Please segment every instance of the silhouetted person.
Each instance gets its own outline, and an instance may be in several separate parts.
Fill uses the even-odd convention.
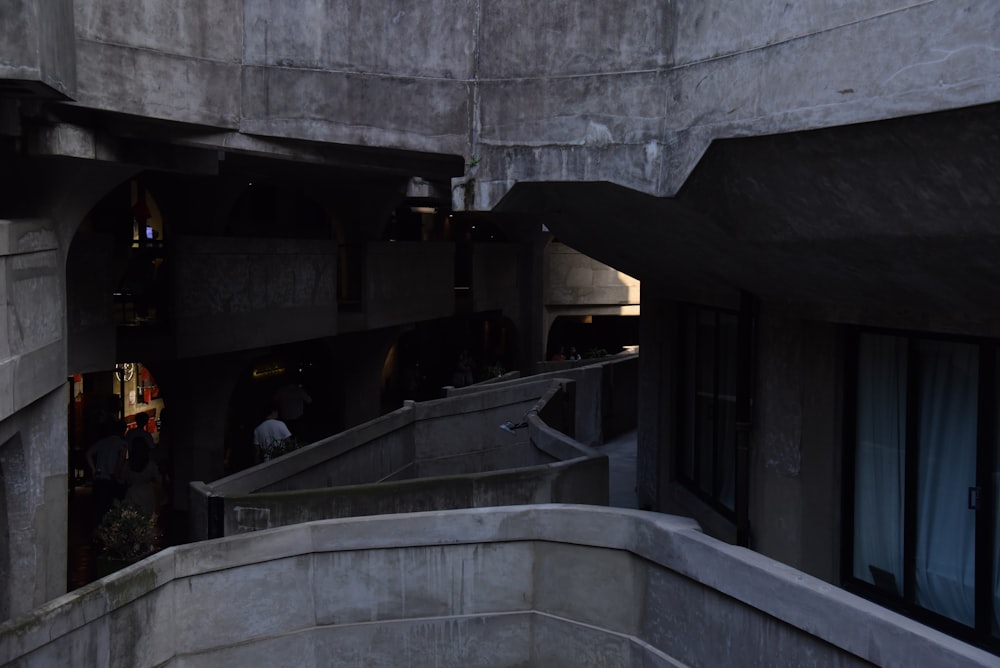
[[[472,357],[467,349],[463,349],[459,355],[453,375],[452,384],[455,387],[463,387],[473,384],[474,380],[472,367],[473,363]]]
[[[124,427],[120,420],[112,422],[105,435],[89,447],[86,453],[86,460],[93,479],[92,512],[92,527],[96,527],[120,493],[120,484],[119,479],[123,471],[126,451],[126,442],[122,435]]]
[[[157,507],[156,490],[155,485],[160,479],[160,474],[156,464],[152,461],[150,449],[138,440],[132,443],[129,449],[129,456],[127,464],[124,468],[123,480],[126,486],[125,502],[135,506],[147,515],[153,515]]]
[[[148,449],[150,454],[156,446],[151,434],[147,430],[147,425],[150,418],[148,414],[144,412],[140,412],[135,415],[136,426],[128,431],[125,436],[125,439],[131,452],[134,443],[141,443]]]

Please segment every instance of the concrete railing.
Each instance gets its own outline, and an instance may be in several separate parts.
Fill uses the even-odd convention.
[[[620,434],[636,429],[637,423],[639,354],[635,353],[569,362],[541,362],[536,365],[537,373],[529,377],[533,381],[557,379],[570,379],[576,382],[575,417],[572,425],[563,430],[585,445],[596,446]],[[448,397],[461,396],[478,392],[483,388],[481,383],[469,387],[445,389]],[[506,382],[501,379],[492,384],[500,385]],[[512,385],[518,381],[509,381]]]
[[[499,384],[475,393],[426,402],[409,402],[397,411],[260,465],[210,483],[194,482],[191,486],[191,537],[197,540],[321,519],[418,511],[553,502],[603,504],[608,503],[608,457],[578,443],[564,433],[572,420],[576,384],[570,380],[547,378]],[[499,427],[507,421],[524,425],[509,433]]]
[[[725,544],[702,534],[693,520],[645,512],[592,506],[543,505],[421,513],[322,521],[174,547],[0,625],[0,663],[25,667],[63,665],[198,667],[432,665],[441,667],[718,666],[998,666],[1000,659],[749,550]]]

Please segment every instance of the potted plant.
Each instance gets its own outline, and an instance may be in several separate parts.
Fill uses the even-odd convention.
[[[294,436],[290,436],[283,439],[273,441],[266,445],[260,446],[260,451],[263,462],[267,462],[280,456],[298,449],[301,445]]]
[[[123,568],[142,559],[156,551],[156,543],[160,536],[155,514],[148,514],[133,505],[117,502],[104,516],[96,531],[96,537],[101,546],[101,551],[97,561],[99,577]]]

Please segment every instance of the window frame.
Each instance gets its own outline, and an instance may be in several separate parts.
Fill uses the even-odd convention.
[[[994,527],[997,510],[993,502],[996,494],[990,472],[997,468],[998,446],[997,388],[1000,383],[1000,340],[982,337],[857,325],[847,326],[843,403],[843,465],[841,511],[841,584],[846,590],[955,637],[995,653],[1000,653],[1000,635],[992,635],[993,594],[989,585],[994,578],[992,556],[995,537]],[[974,626],[969,626],[918,605],[913,598],[910,570],[915,551],[913,531],[916,509],[916,498],[913,487],[919,453],[916,443],[918,437],[916,397],[920,387],[917,356],[917,343],[922,340],[972,344],[978,349],[978,388],[976,414],[976,484],[979,490],[975,521],[975,537]],[[864,334],[886,335],[905,338],[907,342],[907,375],[905,480],[903,557],[905,566],[900,596],[894,596],[878,586],[854,576],[854,555],[859,383],[860,379],[860,342]]]
[[[737,450],[739,446],[738,425],[740,383],[739,379],[740,351],[739,331],[741,314],[739,310],[691,303],[681,303],[678,310],[677,381],[675,438],[678,445],[675,452],[676,480],[687,490],[728,521],[735,524],[738,519],[738,510],[741,502],[738,487],[739,466]],[[712,493],[705,492],[700,481],[702,476],[701,465],[705,460],[698,443],[697,420],[697,407],[691,408],[691,390],[696,391],[696,380],[692,380],[685,360],[695,355],[694,374],[697,378],[697,349],[691,350],[687,334],[688,327],[693,323],[697,328],[700,316],[706,312],[714,317],[712,350],[713,407],[719,404],[720,371],[720,315],[732,317],[735,330],[729,362],[733,376],[732,438],[733,508],[729,508],[721,500],[723,488],[719,463],[724,446],[719,439],[717,420],[713,419],[713,432],[711,456]],[[689,428],[694,442],[693,452],[695,460],[692,464],[693,476],[687,476],[687,453],[689,448],[686,438]]]

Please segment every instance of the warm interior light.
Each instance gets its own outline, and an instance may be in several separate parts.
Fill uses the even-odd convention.
[[[436,208],[432,207],[424,206],[415,206],[411,208],[411,212],[423,214],[432,214],[436,213]]]
[[[268,365],[262,365],[253,369],[252,374],[253,378],[259,378],[270,377],[283,374],[286,370],[284,366],[280,364],[270,364]]]

